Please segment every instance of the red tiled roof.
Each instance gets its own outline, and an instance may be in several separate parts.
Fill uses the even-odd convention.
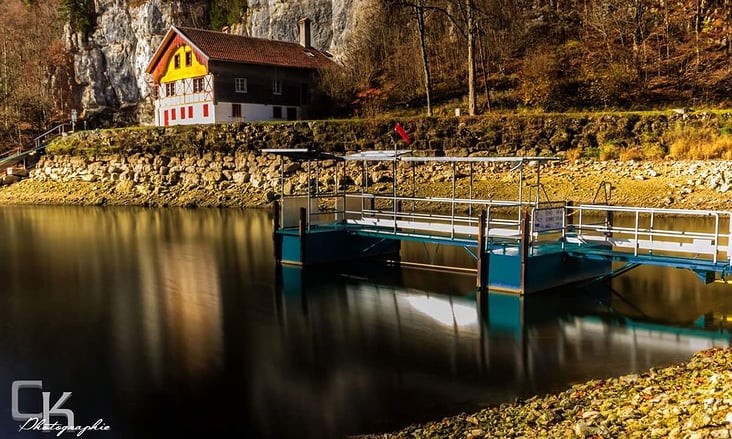
[[[193,28],[177,27],[178,31],[198,48],[209,60],[235,62],[264,65],[313,69],[326,68],[334,65],[333,61],[321,52],[312,48],[306,48],[297,43],[271,40],[198,29]]]

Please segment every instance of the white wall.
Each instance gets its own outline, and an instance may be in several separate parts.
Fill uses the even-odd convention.
[[[168,125],[210,124],[215,122],[215,106],[210,102],[200,102],[181,105],[169,106],[161,106],[156,109],[155,120],[156,126],[165,126],[165,111],[168,111]],[[204,106],[208,104],[208,117],[204,117]],[[184,118],[181,118],[181,107],[185,111]],[[175,120],[172,119],[172,111],[175,111]],[[192,107],[193,117],[190,117],[190,109]]]
[[[273,106],[260,104],[242,104],[242,118],[232,118],[232,102],[220,102],[214,105],[211,101],[205,102],[185,103],[181,100],[173,100],[163,99],[155,102],[155,126],[165,126],[164,112],[168,111],[168,125],[180,125],[241,122],[250,121],[270,121],[287,120],[287,108],[296,108],[297,118],[301,119],[302,111],[299,107],[282,106],[282,118],[274,119],[273,114]],[[207,103],[209,107],[208,117],[203,117],[203,107]],[[185,107],[185,118],[181,118],[180,109]],[[193,118],[189,117],[189,107],[193,107]],[[172,117],[172,111],[175,111],[175,121]]]
[[[215,107],[215,123],[251,122],[252,121],[272,121],[287,120],[287,108],[297,108],[297,118],[300,119],[302,113],[300,107],[293,107],[281,106],[282,110],[282,118],[277,119],[273,118],[273,106],[260,104],[240,104],[242,107],[242,118],[236,118],[232,117],[232,102],[218,102]]]

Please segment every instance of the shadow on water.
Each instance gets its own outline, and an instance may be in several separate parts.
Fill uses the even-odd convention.
[[[730,286],[699,284],[692,272],[642,267],[607,284],[524,297],[474,292],[474,276],[363,263],[308,269],[274,266],[271,221],[265,211],[27,207],[0,208],[0,281],[0,438],[42,438],[50,435],[19,431],[10,414],[10,391],[13,380],[40,380],[54,402],[65,390],[74,393],[67,403],[81,426],[103,417],[113,431],[84,434],[92,438],[169,437],[331,437],[388,430],[537,394],[558,391],[585,380],[642,371],[686,360],[698,349],[730,345],[725,316],[732,314]],[[26,392],[21,405],[22,412],[40,412],[40,395]],[[458,259],[449,256],[442,256],[448,265]]]

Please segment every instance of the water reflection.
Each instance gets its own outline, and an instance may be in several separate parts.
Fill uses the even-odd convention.
[[[417,270],[392,270],[390,282],[383,267],[345,267],[341,277],[287,267],[283,269],[278,307],[285,339],[308,352],[312,363],[333,369],[346,368],[353,362],[347,355],[358,355],[357,364],[369,363],[374,357],[379,360],[363,372],[362,380],[371,381],[373,386],[385,385],[382,373],[392,372],[391,385],[398,388],[401,395],[430,395],[429,401],[393,399],[382,403],[384,412],[370,410],[369,416],[379,418],[407,404],[418,405],[420,411],[411,418],[429,418],[444,415],[438,401],[453,401],[453,407],[472,408],[561,389],[572,383],[608,376],[639,371],[684,360],[700,349],[729,345],[729,331],[715,327],[703,316],[709,309],[686,320],[667,314],[656,320],[637,305],[610,288],[548,292],[540,296],[522,297],[495,293],[476,295],[469,290],[473,278],[453,279],[453,284],[463,283],[463,289],[449,295],[413,288],[404,280],[420,273],[427,275],[434,273]],[[330,378],[340,376],[339,372],[332,372]],[[667,306],[656,302],[655,309]],[[623,311],[632,306],[633,314]],[[323,285],[327,277],[331,285]],[[277,387],[277,378],[270,385]]]
[[[71,406],[80,424],[103,418],[113,426],[113,433],[91,437],[341,437],[345,434],[383,431],[484,406],[562,389],[575,382],[645,370],[685,360],[697,349],[729,344],[728,324],[721,316],[732,314],[730,285],[702,285],[691,272],[642,267],[592,290],[568,290],[524,298],[501,294],[475,295],[473,276],[366,264],[327,267],[322,270],[276,269],[272,260],[271,223],[266,211],[210,210],[5,207],[0,208],[0,401],[0,438],[30,438],[47,436],[17,432],[17,424],[9,418],[9,387],[15,379],[41,379],[53,396],[72,390]],[[441,256],[447,266],[469,255],[458,252]]]

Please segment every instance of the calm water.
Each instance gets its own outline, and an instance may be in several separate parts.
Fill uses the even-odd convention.
[[[491,294],[475,298],[471,276],[369,265],[334,267],[316,271],[276,270],[272,260],[271,226],[267,212],[236,210],[163,210],[86,208],[1,207],[0,250],[0,438],[47,438],[55,435],[18,431],[21,423],[11,419],[11,387],[14,380],[39,380],[52,406],[65,390],[73,394],[62,406],[73,411],[76,425],[91,425],[101,417],[111,432],[89,432],[81,437],[103,438],[168,437],[340,437],[351,434],[392,430],[405,425],[564,388],[587,379],[618,375],[683,361],[700,348],[729,345],[729,335],[712,313],[732,315],[732,285],[702,285],[690,271],[642,267],[605,285],[526,298]],[[467,260],[463,250],[411,248],[406,248],[404,257],[449,262]],[[22,389],[19,404],[21,413],[42,412],[40,390]]]

